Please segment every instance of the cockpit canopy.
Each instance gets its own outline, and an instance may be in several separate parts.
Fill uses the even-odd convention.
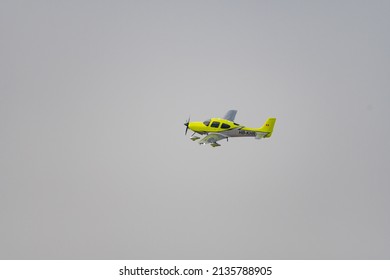
[[[227,129],[231,128],[231,125],[228,124],[220,121],[221,120],[214,120],[208,119],[203,122],[203,123],[205,126],[209,126],[213,128],[218,128]]]

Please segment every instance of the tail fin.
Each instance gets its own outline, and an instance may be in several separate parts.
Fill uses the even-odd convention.
[[[271,137],[276,120],[276,118],[268,118],[266,122],[264,124],[259,130],[259,132],[268,133],[263,137],[267,138]]]

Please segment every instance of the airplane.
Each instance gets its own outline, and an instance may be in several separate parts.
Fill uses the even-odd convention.
[[[201,138],[195,134],[207,135],[198,142],[202,145],[209,144],[213,147],[222,146],[216,142],[225,139],[227,140],[231,137],[253,137],[256,139],[267,138],[271,137],[276,120],[276,118],[268,118],[262,127],[256,128],[249,128],[234,122],[237,110],[229,110],[223,118],[214,118],[208,119],[203,122],[190,122],[190,118],[183,124],[186,126],[185,133],[186,136],[189,128],[193,133],[190,139],[195,141]]]

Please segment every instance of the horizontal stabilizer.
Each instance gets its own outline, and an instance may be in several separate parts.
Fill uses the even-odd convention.
[[[266,132],[256,132],[255,140],[256,139],[260,139],[264,138],[269,134]]]

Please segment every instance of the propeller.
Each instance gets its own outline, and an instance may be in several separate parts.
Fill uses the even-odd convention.
[[[185,135],[187,135],[188,129],[189,127],[190,117],[190,115],[188,119],[184,124],[186,127],[185,131]]]

